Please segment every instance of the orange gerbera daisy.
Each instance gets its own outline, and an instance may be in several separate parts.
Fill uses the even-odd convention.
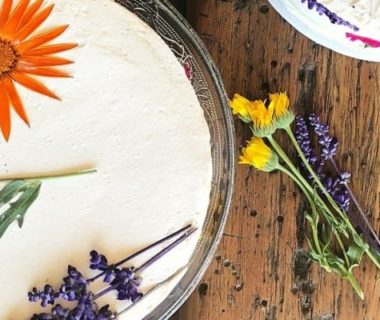
[[[15,86],[15,82],[29,89],[52,98],[60,100],[58,96],[50,90],[33,76],[54,77],[71,77],[68,73],[58,69],[55,67],[73,63],[70,60],[52,55],[74,48],[78,45],[73,43],[51,44],[49,43],[59,36],[67,29],[68,25],[59,26],[34,35],[33,34],[36,30],[49,16],[53,9],[54,5],[43,6],[44,0],[35,0],[32,4],[30,0],[20,0],[12,11],[13,4],[13,0],[3,0],[0,12],[0,128],[5,139],[8,140],[11,132],[11,107],[24,122],[29,126],[29,121],[22,102]]]

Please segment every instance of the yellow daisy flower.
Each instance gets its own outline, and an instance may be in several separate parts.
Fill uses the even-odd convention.
[[[273,105],[275,116],[278,118],[282,116],[288,111],[289,105],[289,99],[286,93],[275,93],[269,95],[270,99],[270,104]]]
[[[240,164],[245,164],[250,165],[256,168],[256,169],[268,172],[272,171],[278,168],[279,163],[278,162],[278,157],[276,153],[269,147],[265,143],[263,139],[258,137],[253,137],[246,147],[242,149],[242,154],[240,157]]]
[[[247,123],[251,122],[251,119],[249,115],[249,109],[251,106],[251,101],[250,101],[244,97],[238,94],[235,94],[232,101],[230,101],[230,106],[234,115],[238,115],[243,121]]]
[[[275,122],[275,127],[279,129],[283,129],[287,127],[294,121],[295,117],[294,113],[293,112],[289,110],[289,99],[286,93],[273,93],[275,94],[270,94],[270,104],[274,110]]]
[[[250,110],[249,108],[249,113],[255,127],[259,129],[264,129],[271,126],[272,125],[274,110],[273,105],[269,105],[269,109],[265,105],[265,101],[259,100],[255,100],[256,101],[253,101]]]
[[[269,95],[270,101],[268,107],[266,101],[259,100],[251,101],[244,97],[238,94],[235,94],[233,99],[230,103],[233,114],[239,116],[241,120],[247,123],[252,123],[252,130],[254,135],[260,137],[267,137],[273,134],[278,129],[284,129],[290,125],[294,120],[295,117],[293,112],[289,111],[289,99],[286,93],[275,93]]]

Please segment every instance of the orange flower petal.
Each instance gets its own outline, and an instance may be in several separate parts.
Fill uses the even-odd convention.
[[[31,90],[55,99],[60,100],[60,98],[55,94],[47,88],[47,87],[37,80],[25,74],[21,73],[15,70],[12,74],[12,78],[21,85]]]
[[[32,66],[52,66],[65,65],[73,63],[73,61],[68,59],[59,57],[51,56],[23,56],[19,61],[19,65],[23,67]]]
[[[5,90],[14,109],[21,119],[29,126],[29,120],[24,108],[22,101],[19,96],[19,95],[11,78],[7,77],[6,76],[3,80],[3,85]]]
[[[29,21],[26,25],[19,30],[14,37],[14,41],[18,41],[17,40],[21,41],[28,37],[31,34],[48,18],[52,11],[54,7],[54,3],[46,8],[36,15],[34,19]]]
[[[3,0],[3,3],[0,16],[0,28],[2,28],[8,20],[10,12],[11,12],[12,4],[12,0]]]
[[[29,4],[30,0],[21,0],[13,11],[5,25],[4,28],[1,33],[6,36],[13,37],[14,33],[16,32],[18,27],[25,12]]]
[[[43,4],[44,0],[36,0],[26,11],[20,23],[19,28],[19,29],[23,27],[32,19],[35,14]]]
[[[30,51],[28,51],[28,56],[37,56],[54,54],[72,49],[78,46],[78,44],[74,43],[64,43],[62,44],[56,44],[48,45],[37,48]]]
[[[2,82],[0,82],[0,128],[3,135],[6,141],[8,141],[10,135],[11,129],[10,107],[10,103]]]
[[[68,27],[68,25],[63,25],[46,32],[38,35],[20,44],[17,49],[22,53],[20,54],[24,54],[33,49],[37,48],[37,47],[46,43],[54,39],[63,33]]]
[[[70,77],[72,76],[68,73],[54,68],[44,67],[32,67],[34,68],[26,67],[19,67],[16,69],[20,72],[26,73],[39,76],[50,77]]]

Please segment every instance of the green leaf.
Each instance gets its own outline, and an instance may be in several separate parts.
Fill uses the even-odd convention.
[[[349,269],[350,273],[353,269],[353,268],[358,267],[365,251],[363,248],[354,243],[352,243],[349,247],[347,252],[347,256],[349,257],[351,264],[350,268]]]
[[[17,221],[20,228],[21,228],[23,224],[24,218],[28,210],[38,196],[40,191],[41,185],[41,181],[35,180],[29,181],[17,180],[11,182],[4,187],[0,192],[0,238],[2,237],[8,228],[13,222]]]
[[[16,180],[7,184],[0,192],[0,206],[2,206],[12,200],[22,187],[24,185],[24,181],[20,180]]]
[[[329,231],[326,225],[327,224],[322,224],[321,229],[321,235],[322,241],[321,241],[323,246],[322,249],[323,252],[327,252],[326,251],[329,247],[331,243],[332,239],[332,235]]]

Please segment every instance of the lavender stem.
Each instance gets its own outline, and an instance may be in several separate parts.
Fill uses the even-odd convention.
[[[163,256],[170,251],[189,237],[198,229],[196,228],[192,228],[189,230],[179,238],[171,244],[166,247],[161,251],[155,255],[138,268],[133,271],[136,273],[141,272],[154,263]]]
[[[373,229],[367,217],[367,216],[359,203],[352,190],[347,183],[343,183],[344,186],[348,192],[352,200],[366,225],[371,234],[374,239],[374,243],[371,243],[379,250],[380,248],[380,241],[378,236],[374,230]],[[337,174],[340,175],[340,170],[336,162],[333,158],[329,158]]]
[[[135,274],[144,270],[177,246],[192,235],[197,229],[192,227],[179,238],[169,245],[140,266],[134,270],[133,270]],[[94,295],[92,299],[93,301],[97,299],[115,289],[121,284],[117,283],[99,292],[95,295]]]
[[[121,283],[117,283],[99,292],[92,297],[92,301],[94,301],[102,296],[103,296],[112,291],[116,289],[120,284]]]
[[[187,225],[187,226],[167,236],[148,246],[122,260],[111,266],[117,268],[118,267],[142,254],[155,247],[178,235],[192,227],[192,225]],[[88,284],[95,281],[107,273],[104,271],[99,274],[87,280]]]

